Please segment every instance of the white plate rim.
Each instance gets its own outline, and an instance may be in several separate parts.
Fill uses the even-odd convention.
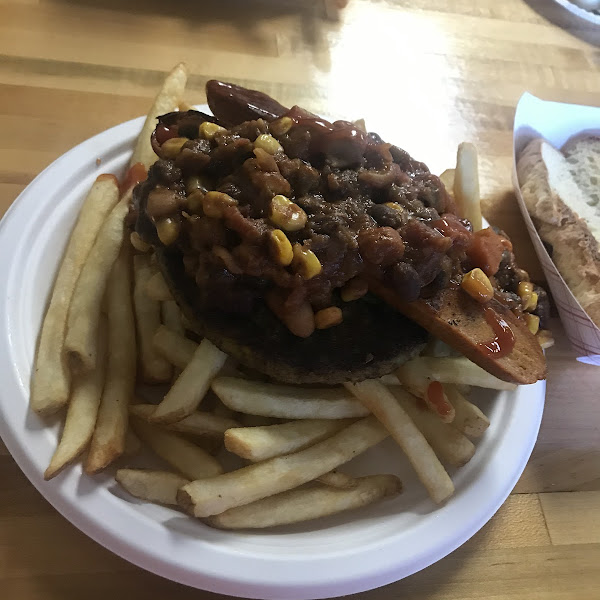
[[[167,555],[174,550],[170,545],[161,553],[158,542],[165,539],[159,528],[141,529],[117,509],[102,513],[102,519],[95,512],[109,510],[94,493],[76,502],[66,494],[57,480],[45,483],[29,447],[22,440],[23,426],[12,419],[11,405],[17,395],[26,402],[28,383],[21,380],[12,361],[13,351],[8,316],[7,296],[0,297],[0,369],[4,382],[0,395],[0,434],[13,457],[30,481],[55,508],[84,533],[116,554],[141,567],[175,581],[214,592],[257,598],[277,598],[284,599],[321,598],[361,592],[401,579],[436,562],[464,543],[490,519],[512,490],[525,466],[535,443],[543,411],[545,382],[520,388],[517,395],[522,397],[514,406],[503,437],[476,485],[437,510],[432,516],[442,535],[433,545],[423,544],[414,538],[414,555],[396,561],[394,552],[408,541],[402,532],[368,549],[368,561],[360,549],[350,549],[342,556],[338,554],[324,566],[322,558],[292,561],[291,567],[284,559],[266,580],[263,561],[243,556],[236,549],[213,547],[214,560],[197,569],[181,563],[189,544],[183,543],[179,554]],[[11,257],[10,249],[15,242],[13,234],[28,217],[28,210],[42,193],[49,195],[47,185],[64,169],[90,168],[92,157],[106,155],[132,142],[143,123],[143,117],[116,126],[91,138],[67,152],[38,175],[13,204],[0,223],[0,252]],[[15,265],[8,259],[0,264],[0,277],[7,282],[14,276]],[[223,559],[245,567],[224,569],[219,563]],[[466,500],[474,500],[466,516],[463,512]],[[488,492],[484,503],[478,495],[479,491]],[[133,535],[124,540],[123,530]],[[311,574],[311,581],[305,580],[306,571]]]
[[[574,15],[588,22],[598,25],[600,25],[600,15],[593,12],[585,9],[577,5],[569,0],[553,0]]]

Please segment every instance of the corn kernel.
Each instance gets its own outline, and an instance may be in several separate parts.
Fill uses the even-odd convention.
[[[524,310],[529,310],[529,306],[532,304],[533,298],[533,284],[529,281],[521,281],[518,286],[517,292],[521,300],[522,305]],[[537,306],[537,293],[536,295],[535,302],[535,306]]]
[[[302,247],[300,244],[296,243],[293,247],[293,265],[303,278],[307,280],[313,278],[321,272],[322,266],[316,255],[310,250]]]
[[[156,223],[156,228],[158,236],[161,242],[166,246],[170,245],[175,242],[179,234],[179,223],[172,218],[168,217]]]
[[[294,123],[294,122],[290,117],[284,116],[270,123],[269,128],[271,132],[278,136],[286,134],[290,130]]]
[[[149,244],[144,241],[136,231],[133,231],[130,235],[130,240],[131,244],[135,250],[144,253],[148,252],[152,248]]]
[[[209,217],[218,218],[222,218],[224,208],[231,206],[235,206],[238,204],[237,200],[225,193],[214,191],[210,191],[205,194],[202,201],[202,207],[205,215]]]
[[[360,298],[365,295],[368,291],[368,285],[366,281],[358,278],[354,278],[345,284],[342,288],[340,294],[341,294],[341,298],[344,302],[348,302],[353,301]]]
[[[271,211],[270,218],[273,223],[281,229],[288,231],[297,231],[301,229],[305,226],[307,220],[307,216],[304,210],[285,196],[278,194],[271,199]]]
[[[276,154],[278,152],[282,151],[282,148],[278,141],[272,136],[268,134],[262,134],[257,137],[254,143],[254,147],[260,148],[264,150],[268,153],[272,155]]]
[[[534,311],[537,307],[538,299],[538,295],[536,292],[532,292],[532,293],[526,306],[522,307],[525,308],[523,309],[530,312]]]
[[[395,202],[387,202],[383,204],[388,207],[398,211],[398,212],[402,212],[405,210],[404,209],[399,203]]]
[[[494,291],[491,282],[485,273],[479,268],[475,268],[463,276],[461,283],[461,287],[474,299],[481,303],[485,303],[492,299],[494,295]]]
[[[213,122],[205,121],[199,125],[199,132],[200,136],[208,140],[212,140],[217,133],[224,132],[227,130]]]
[[[538,316],[529,313],[525,313],[524,316],[527,325],[531,333],[535,335],[539,329],[540,320]]]
[[[343,319],[342,310],[338,307],[333,306],[317,311],[314,316],[315,322],[315,327],[318,329],[325,329],[340,324]]]
[[[290,265],[293,259],[293,251],[291,243],[283,231],[276,229],[270,232],[269,239],[269,249],[274,259],[282,266],[286,266]]]
[[[205,192],[209,191],[210,186],[203,176],[193,175],[186,178],[185,183],[186,193],[189,195],[198,190]]]
[[[187,207],[190,212],[194,214],[200,214],[203,209],[203,203],[205,194],[198,188],[187,196]]]
[[[188,138],[180,137],[177,137],[166,140],[161,146],[161,151],[160,149],[161,156],[168,159],[172,159],[176,158],[184,144],[190,140]]]

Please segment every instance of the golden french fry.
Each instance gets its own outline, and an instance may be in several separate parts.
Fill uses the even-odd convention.
[[[196,343],[180,335],[165,325],[161,325],[156,331],[153,336],[152,343],[154,350],[170,363],[182,370],[190,363],[198,346]]]
[[[114,265],[108,282],[107,297],[108,331],[108,358],[105,384],[95,428],[85,466],[86,473],[94,473],[104,468],[124,452],[128,420],[128,407],[134,392],[136,373],[136,340],[131,291],[131,265],[130,250],[128,244],[123,244],[121,251]]]
[[[71,375],[64,347],[68,311],[76,284],[88,255],[107,216],[117,203],[119,196],[118,182],[113,175],[102,175],[97,178],[84,202],[71,235],[56,278],[50,301],[42,327],[31,384],[31,408],[38,413],[51,413],[65,405],[69,398]]]
[[[421,356],[408,361],[395,372],[402,385],[415,395],[421,397],[430,381],[437,381],[444,383],[462,384],[487,388],[512,391],[516,389],[516,385],[498,379],[465,357],[449,358],[438,358]]]
[[[179,421],[167,425],[166,427],[171,430],[187,434],[200,436],[208,434],[217,434],[222,435],[229,429],[241,426],[238,422],[230,418],[221,417],[208,412],[204,412],[196,411]],[[134,415],[150,423],[151,419],[157,405],[149,404],[134,404],[129,407],[130,414]]]
[[[183,338],[185,335],[185,329],[183,323],[182,314],[177,304],[174,300],[166,300],[161,303],[161,313],[162,321],[165,327]]]
[[[136,417],[131,417],[131,425],[134,431],[144,443],[148,445],[155,453],[191,480],[200,480],[207,477],[213,477],[222,473],[223,469],[217,460],[203,449],[174,433],[164,430],[159,427],[151,425]]]
[[[374,417],[370,416],[350,425],[333,436],[305,449],[292,454],[273,458],[215,477],[198,481],[193,481],[179,490],[177,497],[178,503],[196,517],[205,517],[221,513],[228,509],[246,504],[297,487],[330,471],[378,443],[387,437],[388,433]]]
[[[106,337],[103,326],[99,332],[98,349],[98,361],[97,368],[92,371],[76,374],[73,378],[73,386],[64,426],[59,443],[49,465],[44,474],[44,478],[48,480],[58,474],[64,467],[73,462],[86,447],[92,438],[105,380],[106,350]]]
[[[362,405],[342,388],[316,388],[308,389],[295,386],[277,385],[228,377],[219,377],[213,381],[212,388],[224,404],[233,410],[245,413],[288,419],[330,419],[353,418],[366,416],[369,412]]]
[[[189,480],[177,474],[166,471],[161,471],[138,469],[119,469],[116,473],[115,478],[118,483],[128,492],[135,497],[152,502],[169,505],[177,505],[176,498],[177,490],[184,485],[189,482]]]
[[[193,105],[189,104],[187,101],[183,100],[179,102],[178,107],[179,111],[185,112],[193,109]]]
[[[238,507],[229,509],[222,513],[208,518],[207,523],[214,527],[225,529],[263,528],[306,521],[348,510],[364,507],[382,498],[399,494],[402,488],[401,482],[395,475],[373,475],[356,479],[355,487],[348,489],[334,488],[321,485],[306,489],[295,489]]]
[[[161,302],[174,300],[163,276],[160,272],[156,272],[150,277],[146,283],[146,293],[154,300]]]
[[[351,423],[351,419],[342,419],[338,420],[299,420],[287,423],[258,427],[251,427],[231,428],[226,431],[224,440],[226,449],[243,458],[256,462],[297,451],[314,444],[336,433]]]
[[[481,437],[490,424],[488,417],[475,405],[466,399],[458,390],[455,386],[447,384],[444,387],[447,394],[455,409],[455,418],[451,425],[469,437]]]
[[[441,461],[455,467],[464,465],[471,459],[475,452],[475,445],[453,426],[441,421],[438,416],[425,408],[417,406],[416,399],[397,387],[389,389],[414,422]]]
[[[379,420],[386,428],[407,456],[418,476],[435,502],[440,503],[449,498],[454,492],[454,485],[444,468],[423,435],[389,390],[376,380],[368,380],[357,383],[348,383],[344,384]],[[395,394],[408,394],[399,386]]]
[[[482,216],[481,212],[478,167],[477,152],[476,148],[472,143],[464,142],[458,145],[454,185],[454,195],[458,210],[460,216],[469,220],[473,227],[473,232],[482,229]]]
[[[93,370],[96,364],[98,323],[100,318],[102,302],[108,279],[123,242],[125,231],[124,221],[129,209],[130,194],[124,196],[108,215],[86,260],[76,285],[72,298],[68,316],[65,349],[76,362],[76,367],[85,370]]]
[[[158,158],[151,146],[151,135],[155,128],[159,116],[176,110],[179,104],[182,100],[187,80],[187,68],[185,64],[181,63],[174,67],[165,79],[161,88],[157,95],[144,123],[143,127],[137,139],[135,148],[129,164],[142,163],[148,169]]]
[[[452,196],[454,195],[455,171],[455,169],[447,169],[440,174],[439,178],[442,182],[447,192]]]
[[[162,401],[157,407],[151,418],[152,422],[163,423],[172,423],[180,420],[191,414],[196,410],[210,386],[211,382],[225,362],[228,356],[211,343],[208,339],[204,339],[197,348],[191,360],[182,372]]]
[[[341,489],[351,489],[356,488],[360,480],[335,470],[324,474],[314,480],[328,486]]]
[[[169,381],[172,373],[172,367],[154,348],[153,342],[154,334],[160,326],[160,303],[150,298],[145,291],[145,286],[152,272],[152,268],[150,264],[150,258],[146,255],[136,255],[133,260],[134,272],[134,304],[138,338],[140,369],[143,380],[149,383],[157,383]]]

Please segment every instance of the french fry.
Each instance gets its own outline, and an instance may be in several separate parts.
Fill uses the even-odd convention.
[[[151,420],[158,423],[172,423],[180,420],[190,415],[196,410],[210,386],[211,382],[226,361],[227,355],[220,350],[205,338],[197,348],[191,360],[182,372],[153,414]]]
[[[160,302],[167,301],[172,301],[173,299],[172,295],[165,281],[163,276],[160,272],[156,272],[150,277],[146,283],[146,292],[152,299]]]
[[[449,358],[438,358],[422,356],[408,361],[395,372],[401,383],[415,395],[422,397],[423,393],[430,381],[438,381],[442,383],[462,384],[493,389],[513,391],[518,387],[514,384],[503,381],[495,377],[465,357]]]
[[[482,216],[481,212],[478,167],[477,152],[476,148],[472,143],[464,142],[458,145],[454,185],[454,196],[460,216],[469,220],[473,227],[473,231],[479,231],[482,227]]]
[[[475,452],[475,446],[458,429],[442,421],[433,413],[417,405],[417,399],[409,395],[399,387],[389,389],[421,432],[440,460],[445,463],[455,467],[462,466],[470,460]]]
[[[245,380],[237,378],[219,377],[213,381],[212,388],[224,404],[233,410],[245,413],[288,419],[330,419],[353,418],[366,416],[369,412],[362,405],[342,388],[315,388],[309,389],[292,386],[277,385]]]
[[[101,228],[83,267],[72,297],[68,316],[65,349],[74,360],[78,369],[91,370],[96,367],[97,341],[97,334],[103,298],[109,276],[122,246],[125,233],[124,220],[128,212],[130,196],[126,194],[111,211]]]
[[[338,420],[300,420],[281,424],[258,427],[251,427],[231,428],[226,431],[224,440],[226,449],[243,458],[256,462],[297,451],[314,444],[336,433],[349,425],[352,421],[348,418]]]
[[[166,471],[162,471],[138,469],[120,469],[116,472],[115,479],[127,492],[136,497],[151,502],[169,505],[176,505],[176,495],[178,489],[189,482],[189,480],[177,474]]]
[[[187,434],[200,436],[208,434],[216,434],[223,435],[228,429],[240,427],[239,423],[233,419],[217,416],[209,412],[204,412],[196,411],[179,421],[167,425],[166,427],[171,430]],[[150,423],[151,419],[157,405],[149,404],[134,404],[129,407],[130,414],[134,415]]]
[[[444,468],[423,435],[389,390],[376,380],[367,380],[357,383],[345,383],[345,387],[355,395],[379,420],[386,428],[407,456],[421,481],[428,491],[432,499],[437,503],[442,503],[454,493],[454,485]],[[397,393],[407,393],[399,387]]]
[[[170,464],[181,473],[191,480],[201,480],[207,477],[211,478],[222,473],[223,469],[217,460],[203,449],[174,433],[164,430],[159,427],[151,425],[136,417],[131,417],[131,425],[134,431],[144,443],[148,445],[157,455]]]
[[[469,437],[481,437],[489,426],[490,422],[487,416],[475,405],[466,399],[455,386],[447,384],[444,387],[447,394],[455,409],[455,418],[451,425]]]
[[[222,475],[199,481],[193,481],[180,489],[177,496],[178,503],[196,517],[207,517],[299,486],[328,472],[358,455],[386,438],[388,433],[374,417],[370,416],[356,422],[329,438],[298,452],[256,463]]]
[[[71,235],[57,275],[49,305],[42,327],[34,368],[31,387],[31,406],[34,411],[45,414],[54,412],[66,404],[69,398],[71,375],[64,347],[68,313],[75,287],[88,255],[107,216],[117,203],[119,196],[118,182],[113,175],[100,175],[94,183],[83,204],[77,221]]]
[[[136,255],[133,260],[134,274],[134,304],[139,347],[138,353],[141,373],[143,380],[149,383],[157,383],[169,381],[172,373],[172,366],[154,349],[153,340],[154,334],[160,326],[160,304],[156,301],[149,298],[145,291],[145,286],[152,272],[150,258],[146,255]]]
[[[174,111],[182,100],[187,80],[187,67],[182,62],[174,67],[164,80],[163,84],[154,101],[153,105],[148,114],[142,129],[137,139],[135,148],[130,161],[130,166],[140,162],[148,169],[158,158],[152,148],[150,140],[156,125],[157,119],[160,115]]]
[[[324,474],[317,478],[315,481],[331,487],[342,489],[351,489],[357,487],[359,480],[344,473],[335,470]]]
[[[94,473],[104,468],[124,452],[128,420],[128,406],[134,392],[136,373],[136,340],[131,291],[131,262],[129,246],[124,244],[114,265],[108,282],[107,297],[108,329],[108,356],[106,380],[95,428],[85,466],[86,473]]]
[[[455,173],[455,169],[446,169],[439,177],[443,184],[449,194],[453,196],[454,194]]]
[[[161,325],[156,331],[153,336],[152,343],[154,350],[170,363],[176,367],[183,370],[191,361],[198,346],[196,343],[180,335],[165,325]]]
[[[183,323],[181,311],[174,300],[166,300],[161,303],[161,314],[162,322],[166,328],[184,338],[185,336],[185,329]]]
[[[44,474],[44,478],[48,480],[55,476],[66,466],[73,462],[88,445],[92,437],[105,381],[106,359],[106,336],[103,328],[99,331],[98,352],[98,361],[97,368],[92,371],[76,374],[73,379],[73,387],[63,430],[60,441]]]
[[[372,475],[357,479],[355,487],[348,489],[334,488],[321,485],[306,489],[295,489],[238,507],[229,509],[222,513],[208,518],[207,523],[214,527],[225,529],[240,529],[263,528],[307,521],[348,510],[361,508],[385,497],[394,496],[400,493],[402,488],[400,480],[395,475]]]

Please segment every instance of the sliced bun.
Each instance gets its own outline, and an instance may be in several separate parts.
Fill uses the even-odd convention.
[[[600,138],[589,137],[574,140],[565,147],[568,158],[542,139],[536,139],[529,143],[518,159],[517,170],[523,199],[542,240],[553,247],[552,258],[558,270],[581,305],[596,324],[600,327],[600,205],[594,201],[594,194],[598,194],[593,185],[593,177],[600,177],[600,170],[596,161],[600,159]]]

